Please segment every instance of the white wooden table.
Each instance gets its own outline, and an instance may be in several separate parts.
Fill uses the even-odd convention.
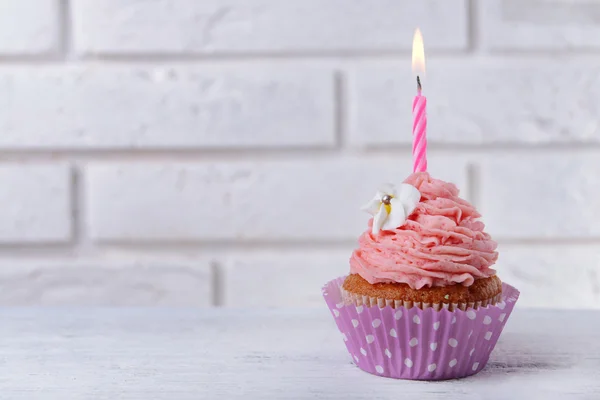
[[[486,369],[476,376],[456,381],[434,382],[412,382],[376,377],[361,371],[351,363],[338,331],[325,306],[320,310],[265,310],[261,311],[137,309],[0,309],[0,399],[137,399],[325,399],[521,399],[600,399],[600,312],[584,311],[539,311],[516,309]]]

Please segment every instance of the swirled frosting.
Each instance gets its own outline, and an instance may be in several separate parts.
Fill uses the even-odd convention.
[[[459,191],[455,185],[433,178],[426,172],[419,172],[409,176],[404,182],[416,187],[421,192],[421,199],[416,208],[403,225],[393,230],[381,231],[374,236],[369,228],[359,237],[359,248],[354,251],[350,260],[351,272],[361,276],[370,283],[392,282],[405,283],[414,289],[436,286],[446,286],[454,284],[472,285],[475,279],[489,277],[495,274],[495,270],[490,268],[497,260],[496,244],[484,230],[484,224],[477,219],[481,216],[470,203],[458,197]]]

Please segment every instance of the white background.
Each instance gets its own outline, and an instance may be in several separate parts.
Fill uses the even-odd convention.
[[[411,171],[411,103],[416,87],[409,68],[413,29],[419,25],[424,35],[428,65],[424,88],[429,100],[429,166],[433,175],[455,182],[483,214],[490,233],[500,242],[499,276],[522,291],[521,306],[600,308],[600,118],[600,3],[577,1],[459,0],[415,1],[383,0],[0,0],[0,305],[233,306],[323,306],[319,288],[327,280],[347,272],[350,254],[369,217],[358,210],[382,181],[402,181]]]

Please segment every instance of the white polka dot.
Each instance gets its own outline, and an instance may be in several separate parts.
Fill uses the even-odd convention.
[[[375,328],[379,327],[381,325],[381,321],[380,319],[376,319],[372,321],[372,326]]]
[[[469,339],[472,335],[473,333],[473,330],[471,330],[468,335]]]
[[[469,355],[472,356],[475,350],[475,348],[474,348],[470,350]]]
[[[449,362],[449,366],[451,367],[454,367],[457,363],[457,359],[453,359]]]
[[[500,313],[499,320],[501,322],[503,322],[506,316],[506,313],[502,313],[501,315]]]
[[[430,347],[432,351],[435,351],[437,348],[437,342],[432,342],[434,343],[430,343]]]
[[[349,340],[348,339],[345,333],[342,333],[343,340],[345,341]]]
[[[395,329],[393,327],[390,331],[390,336],[395,337],[397,337],[397,333]]]
[[[498,308],[503,309],[505,308],[506,304],[504,301],[497,304],[497,306]]]
[[[456,316],[454,316],[451,322],[452,324],[456,323]]]
[[[488,331],[484,336],[485,340],[490,340],[492,336],[492,332],[490,331]]]
[[[340,309],[345,305],[342,303],[337,303],[336,306],[339,310]]]
[[[375,339],[373,335],[366,335],[366,340],[368,344],[369,344],[373,343],[374,339]]]
[[[354,354],[354,358],[357,363],[359,362],[359,358],[355,355]]]
[[[458,341],[454,338],[450,338],[448,342],[449,345],[454,348],[457,347],[458,343]]]
[[[361,354],[364,356],[368,355],[367,354],[366,350],[365,349],[361,347],[360,350]]]
[[[333,309],[333,313],[335,317],[339,317],[340,314],[338,310],[337,309]]]
[[[403,315],[401,310],[399,310],[395,312],[394,317],[397,320],[399,320],[402,316]]]
[[[427,368],[429,372],[434,372],[437,367],[438,366],[434,363],[429,365],[428,366]]]
[[[416,314],[413,318],[413,322],[416,324],[420,324],[421,321],[419,316],[417,315]]]
[[[466,313],[466,315],[469,319],[473,320],[476,318],[476,314],[475,311],[470,309]]]
[[[485,325],[489,325],[490,324],[492,320],[490,316],[485,316],[483,320],[483,324]]]
[[[383,367],[379,365],[376,365],[375,367],[376,371],[380,374],[382,374],[384,371]]]
[[[351,322],[352,324],[355,328],[358,327],[359,323],[359,321],[355,319],[352,319]]]
[[[363,312],[364,309],[362,305],[357,307],[356,308],[357,313],[359,313],[359,314]]]
[[[413,365],[413,361],[411,359],[407,358],[404,360],[404,364],[409,368],[411,368]]]
[[[434,323],[433,326],[434,330],[438,330],[440,326],[440,321],[438,321]]]
[[[479,362],[475,362],[472,367],[473,372],[474,371],[478,369],[477,368],[479,367]]]
[[[418,339],[415,337],[413,337],[409,342],[410,347],[413,347],[417,345],[418,343]]]
[[[388,351],[390,350],[386,348],[384,352],[387,357],[390,358],[392,357],[392,355],[390,351]]]

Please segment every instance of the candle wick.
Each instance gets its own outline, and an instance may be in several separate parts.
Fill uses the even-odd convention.
[[[422,89],[421,81],[419,76],[416,77],[417,83],[417,89],[420,93]]]

